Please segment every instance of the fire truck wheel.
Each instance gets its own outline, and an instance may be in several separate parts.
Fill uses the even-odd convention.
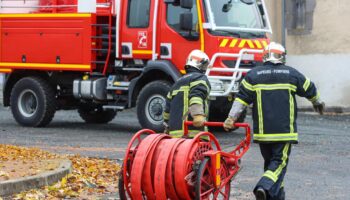
[[[117,112],[113,110],[102,110],[104,109],[100,106],[93,106],[83,105],[78,108],[78,112],[80,116],[86,123],[93,124],[104,124],[108,123],[114,119],[117,114]]]
[[[18,81],[14,86],[12,90],[10,98],[11,108],[12,113],[15,119],[19,124],[23,126],[36,127],[43,127],[49,124],[52,120],[56,111],[56,101],[54,88],[46,81],[44,79],[37,77],[27,77]]]
[[[153,81],[155,82],[148,83],[141,91],[138,97],[137,102],[137,113],[139,122],[143,128],[148,128],[153,130],[157,132],[160,132],[164,130],[163,124],[163,112],[165,108],[165,104],[166,96],[171,86],[170,82],[162,81]]]

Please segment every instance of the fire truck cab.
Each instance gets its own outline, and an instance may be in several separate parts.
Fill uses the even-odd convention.
[[[31,1],[30,5],[25,1],[16,4],[3,0],[0,7],[0,72],[7,73],[4,88],[4,106],[10,106],[14,117],[18,123],[24,126],[39,127],[49,125],[57,109],[77,109],[82,119],[89,123],[107,123],[115,117],[118,111],[136,107],[138,119],[142,127],[150,128],[158,131],[162,130],[162,115],[165,104],[165,97],[172,84],[185,73],[184,66],[188,54],[194,49],[204,50],[211,58],[212,68],[206,71],[212,85],[210,117],[214,120],[223,120],[227,115],[232,100],[242,78],[247,71],[262,61],[261,51],[269,42],[267,34],[271,29],[267,11],[263,0],[43,0]]]

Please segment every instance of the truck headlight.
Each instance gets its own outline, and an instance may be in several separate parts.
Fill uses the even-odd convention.
[[[210,80],[211,88],[211,90],[216,92],[220,91],[224,91],[225,90],[224,85],[225,84],[221,81],[217,80]]]
[[[238,82],[234,82],[234,83],[231,87],[231,82],[227,82],[229,81],[223,83],[224,87],[225,92],[226,91],[229,91],[235,93],[237,93],[239,90],[240,83]]]

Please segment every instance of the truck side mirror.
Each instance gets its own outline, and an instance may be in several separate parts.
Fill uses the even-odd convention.
[[[180,0],[180,6],[183,8],[188,9],[192,9],[193,7],[193,0]]]
[[[265,16],[265,11],[262,3],[260,2],[257,3],[259,11],[262,17],[263,26],[266,27],[266,20],[264,16]]]
[[[230,0],[228,3],[223,5],[222,12],[225,12],[226,13],[230,11],[232,7],[232,3]]]
[[[265,15],[265,13],[264,9],[263,4],[259,3],[261,4],[258,4],[259,12],[260,10],[261,15]]]
[[[192,31],[193,23],[193,14],[190,12],[184,12],[186,13],[181,13],[180,16],[180,29],[186,31]]]

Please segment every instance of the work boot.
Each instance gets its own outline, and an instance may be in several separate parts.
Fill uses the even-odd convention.
[[[255,191],[255,194],[256,200],[266,200],[266,193],[264,189],[260,187]]]

